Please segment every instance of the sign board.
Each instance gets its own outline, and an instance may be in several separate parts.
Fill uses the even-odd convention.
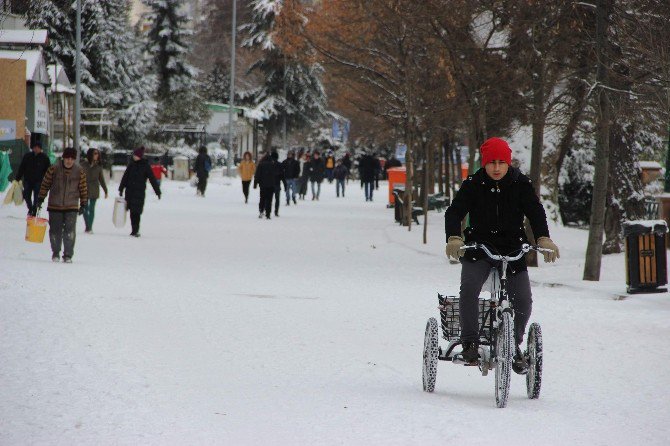
[[[395,156],[400,162],[404,164],[406,162],[406,158],[407,146],[404,144],[398,144],[396,147]]]
[[[16,139],[16,120],[0,120],[0,141],[5,141],[12,140]]]
[[[0,58],[0,120],[14,122],[15,132],[9,139],[23,139],[25,134],[26,100],[26,60],[4,59]]]
[[[32,131],[35,133],[48,134],[48,105],[46,93],[44,85],[40,84],[34,84],[34,124]]]
[[[350,123],[347,121],[339,121],[334,119],[332,127],[332,138],[341,142],[344,142],[348,140],[349,131],[350,127]]]

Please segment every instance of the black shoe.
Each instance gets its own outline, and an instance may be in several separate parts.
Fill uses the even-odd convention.
[[[139,235],[141,234],[137,233],[134,232],[130,234],[133,237],[138,238],[141,236]]]
[[[287,200],[286,202],[286,206],[290,206],[290,200]]]
[[[260,213],[259,214],[258,218],[261,219],[263,218],[263,213],[262,212]]]
[[[274,217],[279,217],[278,211],[275,211],[274,215],[276,216]]]
[[[479,357],[478,348],[478,342],[469,341],[465,341],[461,344],[463,345],[463,350],[461,354],[464,360],[471,363],[477,361]]]
[[[297,202],[295,197],[293,197],[293,203],[296,204],[297,204]]]
[[[58,254],[53,254],[52,257],[52,262],[56,263],[60,262],[60,255]]]
[[[245,204],[248,203],[248,198],[245,198]]]
[[[518,374],[523,375],[527,374],[529,368],[528,359],[524,353],[520,349],[518,345],[516,347],[516,352],[513,358],[512,367],[513,371]]]
[[[66,263],[72,263],[72,259],[69,257],[63,257],[63,262]]]
[[[266,219],[269,219],[267,220],[271,219],[271,217],[268,213],[268,215],[266,215]]]

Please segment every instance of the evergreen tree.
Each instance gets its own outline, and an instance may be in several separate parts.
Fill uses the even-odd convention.
[[[204,80],[202,87],[202,95],[205,100],[221,103],[228,103],[230,94],[230,79],[229,70],[221,60],[217,60],[213,67]]]
[[[151,24],[147,37],[146,49],[150,65],[157,79],[156,99],[159,104],[158,122],[171,123],[201,121],[206,115],[206,111],[198,94],[198,84],[196,80],[197,70],[189,64],[185,57],[190,52],[188,38],[192,33],[186,27],[186,17],[179,11],[183,0],[143,0],[151,10],[149,17]]]
[[[111,110],[118,126],[114,132],[116,141],[127,146],[136,145],[148,132],[155,119],[155,105],[151,100],[151,93],[155,90],[153,78],[146,75],[138,39],[128,25],[130,5],[128,0],[108,0],[101,2],[94,0],[82,0],[82,102],[85,107],[103,107]],[[44,50],[50,63],[59,62],[63,65],[70,79],[75,80],[76,16],[76,4],[68,0],[31,0],[26,22],[30,28],[48,29],[49,46]]]
[[[262,85],[245,93],[243,98],[255,107],[257,114],[263,117],[262,123],[266,131],[266,150],[271,148],[273,135],[277,134],[282,127],[285,115],[288,130],[299,129],[317,121],[324,116],[325,111],[326,95],[320,77],[323,71],[320,65],[316,64],[307,65],[300,61],[287,57],[273,39],[276,19],[281,12],[283,5],[283,0],[254,0],[251,4],[253,9],[252,22],[242,27],[249,35],[243,42],[244,47],[260,50],[262,57],[250,67],[249,73],[258,72],[263,79]]]

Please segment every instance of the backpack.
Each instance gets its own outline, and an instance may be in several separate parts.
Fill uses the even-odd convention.
[[[211,159],[208,157],[206,157],[204,161],[204,169],[205,167],[206,172],[210,172],[212,168],[212,166]]]

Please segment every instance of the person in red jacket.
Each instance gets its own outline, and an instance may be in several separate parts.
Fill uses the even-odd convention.
[[[168,172],[166,168],[161,164],[159,158],[155,156],[153,164],[151,165],[151,169],[157,181],[159,186],[160,186],[163,175],[166,177]]]

